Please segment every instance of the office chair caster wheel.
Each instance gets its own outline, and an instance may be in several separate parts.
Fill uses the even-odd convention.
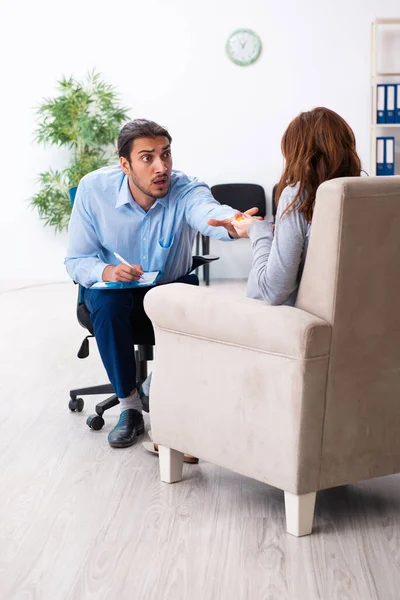
[[[86,422],[89,427],[94,430],[101,430],[105,423],[104,419],[100,416],[96,414],[88,417]]]
[[[69,409],[73,412],[78,411],[76,412],[80,412],[83,410],[84,406],[84,400],[81,398],[78,398],[74,399],[70,399],[69,404]]]

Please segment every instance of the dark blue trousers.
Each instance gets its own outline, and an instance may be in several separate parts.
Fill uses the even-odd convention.
[[[90,313],[96,340],[102,361],[114,390],[119,398],[127,398],[136,387],[136,366],[134,350],[134,344],[154,343],[154,335],[152,325],[143,308],[143,300],[146,293],[152,288],[139,288],[104,290],[93,290],[85,288],[83,292],[83,300]],[[176,281],[195,285],[199,285],[197,275],[187,275]]]

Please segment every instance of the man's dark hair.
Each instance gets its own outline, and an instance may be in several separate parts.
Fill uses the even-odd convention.
[[[129,122],[121,129],[118,139],[117,146],[119,157],[123,157],[130,161],[130,156],[133,144],[135,139],[144,137],[151,138],[155,138],[160,136],[164,136],[168,139],[170,144],[172,142],[172,138],[168,131],[163,127],[152,121],[144,119],[136,119]]]

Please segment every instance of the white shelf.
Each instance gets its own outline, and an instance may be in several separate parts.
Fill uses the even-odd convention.
[[[400,36],[400,18],[378,18],[373,21],[371,25],[371,90],[372,94],[371,101],[371,119],[370,123],[371,143],[371,150],[370,154],[371,158],[370,171],[371,175],[376,175],[376,138],[379,137],[378,129],[400,129],[400,123],[388,124],[382,123],[380,124],[376,123],[377,113],[377,78],[382,77],[400,77],[400,72],[395,72],[377,71],[377,49],[379,37],[378,32],[379,26],[384,25],[398,25],[398,33]],[[392,135],[396,134],[393,130]]]
[[[377,25],[387,25],[400,24],[400,18],[379,18],[374,21]]]

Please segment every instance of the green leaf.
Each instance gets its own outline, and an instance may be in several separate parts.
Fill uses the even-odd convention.
[[[59,147],[65,147],[71,150],[70,164],[62,171],[48,171],[39,175],[40,191],[31,198],[31,205],[38,210],[40,218],[44,219],[46,225],[51,225],[58,231],[67,227],[71,210],[68,191],[70,187],[77,185],[82,177],[92,171],[108,165],[117,160],[113,150],[122,124],[129,119],[127,109],[119,105],[119,96],[114,88],[102,80],[100,74],[93,70],[87,76],[85,81],[81,82],[72,77],[63,77],[58,83],[59,95],[54,98],[45,98],[36,110],[37,124],[35,135],[36,142]]]
[[[40,174],[39,179],[41,188],[39,192],[33,196],[30,204],[38,210],[40,218],[45,220],[45,224],[54,226],[57,231],[67,228],[71,211],[71,204],[69,196],[69,180],[66,171],[50,171]]]

